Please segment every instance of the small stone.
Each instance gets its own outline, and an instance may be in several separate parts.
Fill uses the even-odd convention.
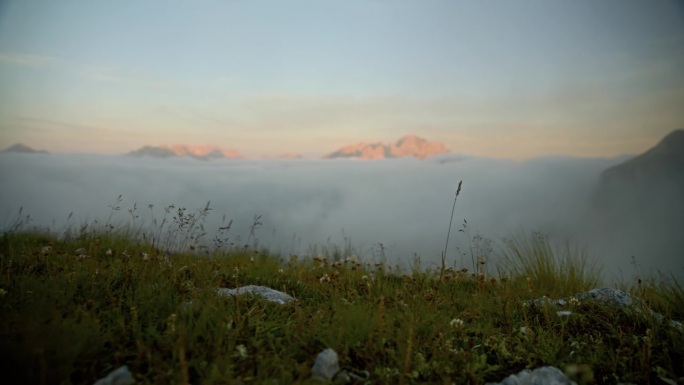
[[[295,300],[296,299],[287,294],[264,286],[250,285],[233,289],[225,288],[221,288],[217,290],[217,294],[225,296],[229,295],[233,296],[247,294],[258,295],[269,301],[278,303],[282,305],[286,304]]]
[[[125,365],[111,372],[105,377],[101,379],[94,383],[94,385],[129,385],[135,383],[135,381],[127,366]]]
[[[340,369],[337,353],[332,349],[328,348],[319,353],[311,370],[312,374],[312,378],[320,379],[326,381],[332,381],[335,376]]]
[[[507,377],[499,383],[487,383],[487,385],[578,385],[573,381],[572,381],[558,368],[550,366],[546,366],[532,370],[526,369],[520,372],[516,375],[511,375]]]

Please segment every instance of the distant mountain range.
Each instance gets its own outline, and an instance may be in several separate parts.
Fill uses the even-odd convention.
[[[344,147],[323,157],[326,159],[341,158],[376,159],[397,158],[410,156],[421,159],[449,152],[445,146],[438,142],[430,142],[415,135],[406,135],[393,144],[385,144],[381,143],[367,144],[362,143]],[[176,145],[172,146],[145,146],[126,155],[140,157],[146,156],[160,158],[183,157],[191,157],[204,160],[211,159],[233,159],[242,158],[242,154],[236,150],[228,150],[215,146],[201,146]],[[302,155],[286,153],[280,156],[267,158],[301,159]]]
[[[239,151],[230,149],[224,149],[218,146],[211,145],[203,146],[179,145],[171,146],[145,146],[137,150],[132,151],[127,154],[128,156],[141,157],[146,156],[159,158],[182,157],[190,157],[203,160],[216,159],[235,159],[242,158],[242,155]]]
[[[3,153],[21,153],[42,154],[46,154],[47,152],[48,151],[36,150],[28,146],[21,143],[17,143],[1,151]]]
[[[406,157],[411,156],[420,159],[450,152],[442,143],[436,142],[430,142],[422,138],[415,135],[408,135],[403,137],[393,144],[374,143],[370,144],[361,143],[347,146],[325,156],[326,159],[341,158],[380,159]]]
[[[372,159],[380,159],[410,157],[421,159],[450,152],[442,143],[429,141],[416,135],[406,135],[393,144],[376,143],[368,144],[362,143],[346,146],[323,157],[325,159],[345,158]],[[146,145],[125,155],[135,157],[169,158],[182,157],[189,157],[202,160],[221,159],[238,159],[244,157],[239,151],[232,149],[225,149],[215,145],[198,146],[180,144],[169,146],[165,145],[155,146]],[[4,150],[1,152],[28,153],[46,153],[46,151],[38,151],[19,143]],[[265,158],[299,159],[303,157],[299,154],[286,153],[279,156]]]

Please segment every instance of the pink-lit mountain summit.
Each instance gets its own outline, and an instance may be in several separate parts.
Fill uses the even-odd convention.
[[[325,156],[325,158],[347,158],[374,159],[397,158],[411,156],[420,159],[450,152],[441,142],[431,142],[415,135],[408,135],[403,137],[393,144],[385,144],[380,142],[369,144],[362,143],[346,146],[332,153]]]
[[[406,135],[393,144],[375,143],[368,144],[362,143],[346,146],[325,156],[325,159],[341,158],[376,159],[411,157],[422,159],[449,152],[445,145],[439,142],[432,142],[415,135]],[[213,145],[202,146],[182,145],[175,145],[171,146],[145,146],[129,153],[129,156],[165,158],[176,157],[190,157],[198,159],[231,159],[244,158],[240,151],[232,149],[226,149]],[[280,156],[279,158],[297,159],[302,157],[297,154],[288,154],[288,156]]]

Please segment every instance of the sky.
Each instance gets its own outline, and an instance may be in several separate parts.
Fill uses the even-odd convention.
[[[66,0],[5,1],[0,4],[0,148],[19,142],[47,151],[110,154],[125,153],[145,145],[212,144],[241,151],[248,158],[294,152],[315,158],[355,142],[392,142],[410,133],[443,143],[455,153],[498,158],[523,159],[552,155],[599,157],[641,153],[669,132],[684,126],[684,5],[679,1],[547,1],[447,1],[367,0],[251,1],[231,0],[173,1],[165,0],[101,2]]]

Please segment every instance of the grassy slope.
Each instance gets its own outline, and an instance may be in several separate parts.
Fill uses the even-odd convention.
[[[305,382],[317,353],[329,346],[339,353],[342,368],[368,373],[371,383],[481,383],[498,380],[524,369],[552,364],[563,369],[573,365],[595,383],[657,383],[659,376],[684,381],[684,339],[681,333],[652,319],[632,319],[621,313],[583,303],[573,305],[576,315],[559,319],[553,309],[534,310],[521,305],[521,301],[546,296],[555,298],[594,288],[597,278],[584,262],[570,254],[559,256],[557,263],[542,239],[508,244],[509,267],[494,278],[452,271],[388,273],[365,265],[352,269],[350,262],[337,267],[302,259],[283,260],[246,249],[200,257],[182,253],[169,257],[158,255],[152,247],[104,232],[60,239],[31,232],[4,234],[0,243],[0,347],[5,383],[92,383],[114,368],[127,364],[141,384],[191,383],[198,384],[277,383],[284,384]],[[684,295],[678,286],[643,283],[632,291],[668,317],[682,319]],[[235,287],[248,284],[264,285],[293,294],[299,301],[283,306],[247,296],[235,298],[216,297],[214,290],[219,287]],[[182,304],[193,300],[193,306],[185,311]],[[519,332],[522,325],[529,331],[525,336]],[[572,275],[559,274],[574,268]]]

